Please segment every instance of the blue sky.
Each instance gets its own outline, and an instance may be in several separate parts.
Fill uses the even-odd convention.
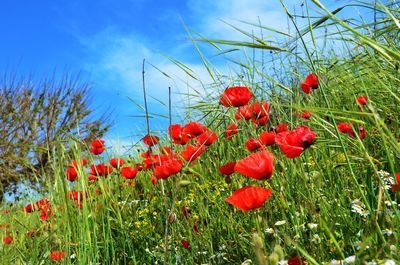
[[[92,97],[92,107],[98,110],[97,114],[104,110],[112,110],[114,125],[106,137],[111,140],[119,139],[122,144],[128,144],[144,133],[144,119],[134,118],[129,116],[144,114],[127,98],[130,97],[142,105],[141,82],[141,63],[144,58],[172,76],[174,80],[168,79],[150,66],[147,66],[146,78],[149,95],[166,102],[167,89],[170,85],[175,93],[186,91],[186,81],[191,87],[199,86],[161,54],[166,54],[179,60],[194,69],[201,80],[208,82],[209,78],[190,41],[184,28],[182,21],[192,29],[207,37],[233,39],[244,38],[219,20],[221,19],[240,25],[236,20],[242,20],[258,23],[258,16],[264,25],[285,30],[287,26],[287,19],[278,0],[231,0],[204,0],[171,0],[167,1],[125,0],[114,1],[110,0],[80,0],[58,1],[48,0],[32,1],[15,0],[0,2],[0,73],[33,74],[38,77],[57,71],[61,72],[80,73],[93,84]],[[155,100],[150,99],[149,106],[152,112],[165,114],[167,109]],[[165,129],[168,121],[161,119],[151,120],[152,130]],[[287,6],[300,12],[301,1],[287,0]],[[328,7],[332,8],[347,1],[323,1]],[[221,61],[215,61],[223,70],[229,71]],[[180,101],[182,97],[174,95],[174,102]],[[180,112],[179,108],[174,108],[174,113]]]

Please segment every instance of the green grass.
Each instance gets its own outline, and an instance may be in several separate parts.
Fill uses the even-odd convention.
[[[14,239],[11,245],[0,244],[0,264],[51,264],[50,251],[65,250],[67,254],[61,264],[228,264],[239,264],[251,260],[253,264],[275,264],[277,260],[285,260],[297,255],[304,256],[310,264],[324,264],[334,259],[339,261],[355,254],[357,264],[375,260],[400,262],[400,195],[386,189],[382,171],[393,177],[400,169],[400,119],[399,115],[400,91],[398,20],[399,11],[388,5],[375,7],[384,18],[374,23],[379,27],[372,32],[373,25],[366,23],[354,25],[336,17],[342,9],[330,13],[317,1],[312,1],[327,14],[309,24],[304,30],[295,24],[296,32],[289,41],[278,45],[243,31],[251,39],[248,43],[230,40],[200,39],[221,50],[220,46],[246,47],[242,61],[233,62],[240,66],[241,75],[229,77],[226,82],[239,82],[252,88],[258,99],[268,99],[272,107],[268,126],[258,128],[250,122],[237,121],[240,131],[230,142],[223,138],[224,127],[234,120],[234,110],[227,110],[217,104],[219,93],[210,93],[193,105],[191,110],[202,115],[202,122],[220,136],[195,162],[185,165],[181,173],[159,182],[154,186],[151,181],[152,172],[140,172],[132,183],[137,183],[133,188],[117,171],[93,184],[89,183],[83,171],[73,187],[65,178],[65,170],[70,160],[86,157],[90,163],[107,162],[112,154],[102,158],[91,156],[87,150],[75,150],[75,157],[65,157],[61,142],[53,164],[56,175],[48,176],[46,196],[53,206],[54,214],[48,221],[39,221],[40,212],[26,214],[21,211],[22,205],[4,205],[9,213],[0,215],[0,224],[10,224],[10,228],[0,228],[2,238],[8,231]],[[275,155],[275,167],[273,177],[267,181],[255,181],[235,173],[228,184],[218,170],[219,166],[231,161],[237,161],[250,154],[245,147],[245,141],[280,123],[289,123],[292,130],[299,125],[307,125],[317,133],[317,142],[296,159],[287,159],[276,145],[266,148]],[[274,195],[259,209],[244,213],[223,201],[235,190],[246,185],[270,187]],[[341,52],[319,50],[314,32],[325,27],[336,29],[323,37],[326,42],[338,37],[347,49]],[[339,132],[336,125],[341,122],[350,122],[357,128],[360,124],[368,130],[366,139],[352,138]],[[315,72],[322,77],[319,88],[306,96],[298,86],[308,72]],[[88,191],[88,197],[84,199],[82,209],[76,207],[76,203],[68,198],[69,189]],[[217,85],[224,80],[205,57],[196,42],[196,48]],[[247,55],[254,50],[259,56],[264,55],[260,50],[273,50],[274,59],[271,63]],[[355,100],[359,95],[368,95],[369,103],[361,111]],[[294,112],[309,110],[314,114],[310,120],[300,119]],[[364,207],[366,215],[351,211],[355,202]],[[180,212],[183,206],[191,207],[191,215],[186,217]],[[131,166],[139,161],[139,157],[124,158]],[[190,241],[190,249],[183,249],[181,239]],[[273,69],[263,70],[267,63],[274,65]],[[262,31],[269,31],[267,27],[253,25]],[[184,65],[176,61],[187,72],[193,72]],[[27,236],[28,231],[35,231],[34,237]],[[193,228],[196,221],[199,229],[198,234]],[[274,32],[286,36],[290,33]],[[176,152],[182,147],[174,146]],[[230,49],[225,54],[238,50]]]

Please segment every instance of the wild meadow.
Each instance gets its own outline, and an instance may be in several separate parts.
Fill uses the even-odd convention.
[[[144,103],[143,107],[147,121],[142,138],[124,155],[112,153],[109,142],[94,137],[90,146],[85,146],[76,134],[58,143],[51,165],[55,173],[46,177],[45,192],[21,205],[16,203],[2,205],[0,217],[0,264],[324,264],[400,264],[400,122],[400,12],[398,3],[371,3],[358,1],[354,4],[379,15],[373,19],[355,21],[339,16],[348,6],[329,11],[317,0],[309,3],[322,14],[316,18],[305,15],[303,26],[284,4],[281,12],[286,12],[292,31],[282,32],[263,25],[252,25],[255,30],[251,32],[232,26],[250,41],[216,39],[199,36],[188,30],[188,34],[213,83],[203,85],[207,93],[190,92],[182,97],[191,97],[188,119],[178,120],[170,112],[168,128],[163,132],[153,132],[146,104],[146,86],[143,82]],[[228,77],[219,73],[200,49],[205,45],[217,50],[221,57],[240,50],[244,55],[238,60],[227,60],[237,71]],[[175,62],[189,76],[193,71],[182,62]],[[268,35],[276,35],[279,41],[268,41]],[[73,156],[65,152],[65,147],[73,148]],[[166,105],[170,106],[176,103],[167,100]]]

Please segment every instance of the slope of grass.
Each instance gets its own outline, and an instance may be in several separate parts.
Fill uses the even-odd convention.
[[[40,211],[29,213],[21,211],[22,205],[6,205],[0,217],[0,236],[13,238],[12,244],[0,244],[1,264],[52,264],[50,253],[55,250],[65,251],[66,255],[60,262],[64,264],[210,264],[274,264],[298,255],[305,257],[309,264],[324,264],[333,260],[343,260],[354,255],[358,264],[375,260],[400,262],[399,238],[400,216],[400,196],[391,189],[396,172],[400,171],[400,125],[399,108],[400,82],[397,39],[398,11],[391,6],[379,6],[375,8],[385,16],[384,23],[371,34],[366,33],[370,25],[351,27],[335,16],[341,10],[326,14],[322,19],[310,23],[306,30],[298,28],[295,41],[298,52],[293,54],[293,39],[279,49],[258,37],[249,43],[212,39],[212,45],[226,44],[257,49],[273,49],[275,57],[274,65],[279,65],[279,72],[263,70],[264,64],[254,59],[244,59],[240,63],[241,74],[230,78],[236,82],[250,87],[255,95],[254,101],[268,98],[271,106],[268,124],[258,127],[250,121],[234,120],[236,108],[225,109],[217,103],[220,93],[211,94],[193,107],[203,115],[202,122],[218,134],[218,138],[196,161],[185,163],[180,173],[152,184],[152,170],[139,172],[134,180],[125,180],[116,169],[109,175],[92,182],[87,179],[87,167],[80,167],[78,180],[72,183],[65,178],[65,171],[71,160],[86,157],[90,164],[107,163],[113,154],[94,156],[86,150],[76,150],[74,157],[65,157],[62,145],[75,143],[60,143],[53,165],[57,172],[56,176],[48,176],[48,194],[42,195],[50,201],[53,213],[48,220],[40,220]],[[223,176],[218,170],[221,165],[242,159],[251,154],[244,145],[249,138],[258,138],[261,132],[273,130],[280,123],[288,123],[290,130],[304,124],[317,133],[316,142],[299,157],[292,159],[287,158],[276,145],[264,147],[275,155],[273,178],[265,181],[254,180],[235,173],[229,177]],[[273,189],[273,196],[260,208],[244,213],[224,201],[235,191],[248,184]],[[313,32],[329,22],[332,27],[340,28],[330,36],[345,42],[349,36],[355,37],[347,43],[347,54],[330,52],[319,53]],[[320,87],[306,96],[299,87],[308,72],[318,73]],[[352,123],[357,133],[354,138],[342,133],[336,127],[341,122]],[[224,137],[225,126],[234,122],[238,124],[239,133],[229,140]],[[131,166],[141,162],[141,157],[137,154],[122,158]],[[356,97],[367,95],[370,101],[364,106],[356,104]],[[84,191],[77,201],[69,198],[70,190]],[[311,119],[301,119],[298,114],[303,111],[313,112]],[[367,133],[363,140],[358,137],[358,126],[363,126]],[[173,151],[179,154],[183,147],[173,144]],[[170,141],[165,136],[164,143],[169,145]],[[186,249],[182,240],[190,243]],[[214,73],[209,63],[209,72]]]

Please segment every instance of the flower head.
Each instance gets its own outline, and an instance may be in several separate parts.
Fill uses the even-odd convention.
[[[282,132],[277,134],[276,141],[280,148],[283,153],[289,158],[294,158],[300,156],[305,149],[309,147],[313,143],[316,136],[316,133],[306,126],[299,126],[292,131]]]
[[[311,73],[306,77],[305,81],[301,83],[301,89],[302,89],[304,93],[309,94],[311,93],[311,89],[317,89],[319,85],[318,78],[316,74],[315,73]]]
[[[235,87],[230,87],[225,90],[221,96],[220,101],[221,104],[226,107],[240,107],[246,105],[253,96],[252,93],[248,87],[244,86],[233,86]]]
[[[275,132],[262,132],[259,138],[262,143],[267,146],[275,144],[275,140],[276,134]]]
[[[219,167],[219,171],[221,174],[229,176],[230,175],[234,173],[235,169],[236,162],[230,162],[226,164]]]
[[[359,105],[366,105],[368,102],[368,96],[358,96],[356,100]]]
[[[274,157],[271,153],[266,150],[259,152],[250,154],[250,155],[236,163],[235,167],[235,171],[245,176],[259,180],[264,179],[270,179],[273,173],[274,164],[273,166]]]
[[[91,142],[92,149],[91,147],[90,151],[95,155],[98,155],[104,152],[104,147],[105,141],[100,139],[96,139]]]
[[[147,146],[152,146],[156,145],[159,141],[159,137],[154,135],[147,135],[143,137],[142,140]]]
[[[260,187],[250,186],[246,186],[239,189],[234,192],[229,198],[225,199],[225,201],[245,212],[249,211],[253,209],[260,208],[264,203],[272,194],[272,190]]]
[[[66,251],[52,251],[50,254],[50,258],[55,261],[59,261],[63,259],[66,255]]]
[[[123,159],[119,158],[111,158],[109,162],[112,167],[117,168],[118,168],[125,164],[125,161]]]
[[[136,176],[138,172],[138,169],[135,167],[127,166],[129,167],[123,167],[120,172],[121,175],[126,179],[134,179]]]
[[[247,150],[249,150],[250,152],[260,149],[262,147],[262,143],[257,139],[253,138],[251,138],[245,143]]]

